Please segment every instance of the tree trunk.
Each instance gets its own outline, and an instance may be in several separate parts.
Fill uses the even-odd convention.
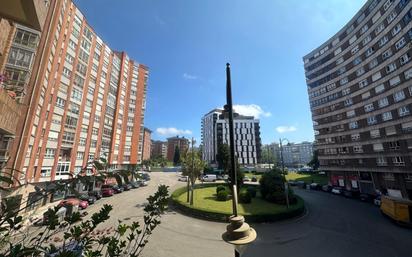
[[[189,191],[190,189],[189,185],[190,181],[188,177],[187,179],[187,203],[189,203],[189,193],[190,195]]]
[[[191,183],[191,192],[190,201],[190,205],[193,205],[194,189],[194,183]]]

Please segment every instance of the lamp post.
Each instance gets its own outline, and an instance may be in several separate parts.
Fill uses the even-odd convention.
[[[286,175],[284,167],[283,149],[282,142],[285,141],[290,142],[285,138],[281,139],[279,139],[280,145],[281,162],[282,168],[282,172],[284,176],[285,181],[284,184],[285,195],[287,206],[288,209],[289,207],[289,197],[288,188],[288,184],[286,180]]]
[[[224,107],[224,116],[228,117],[229,129],[230,156],[231,166],[231,179],[232,193],[233,215],[229,218],[231,223],[227,226],[227,230],[222,235],[222,239],[226,242],[234,245],[235,249],[235,257],[239,257],[240,255],[245,249],[247,245],[255,240],[257,235],[255,230],[248,225],[248,224],[244,222],[244,217],[239,215],[238,216],[237,202],[238,204],[237,193],[237,179],[235,155],[235,150],[233,118],[233,114],[232,95],[231,88],[230,65],[228,62],[226,65],[226,76],[227,80],[226,87],[226,91],[227,103]]]

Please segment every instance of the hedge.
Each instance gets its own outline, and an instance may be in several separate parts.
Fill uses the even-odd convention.
[[[177,200],[179,196],[186,192],[186,186],[173,191],[171,199],[174,207],[184,214],[197,218],[213,221],[222,222],[228,222],[231,215],[229,214],[219,213],[205,210],[197,209],[187,206],[183,204]],[[304,202],[302,198],[296,195],[297,201],[296,205],[291,206],[289,211],[272,214],[244,215],[246,222],[254,222],[258,223],[263,222],[273,222],[288,219],[302,215],[305,211]],[[196,185],[195,188],[215,187],[223,183],[206,183]]]

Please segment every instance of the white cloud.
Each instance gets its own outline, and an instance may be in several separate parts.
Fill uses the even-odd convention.
[[[257,119],[259,119],[261,117],[270,117],[272,114],[269,112],[265,112],[259,105],[253,104],[249,104],[251,105],[234,105],[233,107],[234,111],[242,115],[249,116],[253,116]]]
[[[184,79],[189,80],[196,80],[198,77],[196,75],[188,74],[189,73],[184,73],[183,76]]]
[[[294,126],[278,126],[277,128],[276,126],[276,131],[279,133],[284,133],[293,132],[297,130],[298,129]]]
[[[172,127],[168,127],[170,128],[158,128],[156,129],[156,133],[162,136],[168,136],[185,135],[191,135],[192,133],[192,131],[188,130],[183,130]]]

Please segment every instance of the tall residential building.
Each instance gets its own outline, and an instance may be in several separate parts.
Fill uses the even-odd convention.
[[[152,131],[145,127],[144,130],[143,143],[143,147],[142,160],[149,160],[151,157],[151,144],[152,146],[151,135]]]
[[[353,190],[374,194],[376,189],[386,192],[393,196],[412,199],[412,89],[411,85],[412,71],[412,41],[412,1],[406,0],[369,0],[344,28],[326,42],[303,58],[316,141],[316,148],[319,154],[320,168],[328,173],[331,184]]]
[[[253,165],[259,163],[261,158],[261,144],[259,120],[254,118],[253,116],[244,116],[234,113],[234,133],[236,145],[235,149],[235,153],[238,159],[239,164],[248,165]],[[214,109],[202,117],[202,133],[203,159],[210,163],[216,163],[216,157],[218,150],[218,146],[221,144],[229,144],[229,131],[228,122],[223,118],[223,109]]]
[[[71,174],[76,175],[86,167],[88,175],[92,173],[90,161],[96,158],[105,157],[113,168],[123,168],[140,163],[142,159],[144,118],[148,72],[147,67],[134,61],[124,52],[113,51],[91,28],[81,12],[70,0],[54,0],[50,1],[43,31],[39,39],[39,49],[34,60],[34,67],[29,82],[24,88],[24,102],[27,106],[27,111],[21,117],[14,142],[11,147],[7,168],[15,169],[14,177],[24,185],[13,193],[25,196],[29,193],[29,204],[35,196],[34,185],[41,187],[47,182],[69,178]],[[21,38],[21,43],[30,42],[35,33],[20,32],[16,30],[15,39]]]
[[[167,157],[167,151],[168,147],[167,146],[167,142],[161,141],[156,141],[152,140],[151,151],[151,157],[153,157],[155,158],[160,156],[166,159]]]
[[[175,153],[176,147],[176,145],[179,149],[180,154],[181,154],[187,151],[189,147],[189,141],[187,138],[183,137],[175,136],[177,137],[173,137],[167,138],[167,158],[169,161],[173,161]]]

